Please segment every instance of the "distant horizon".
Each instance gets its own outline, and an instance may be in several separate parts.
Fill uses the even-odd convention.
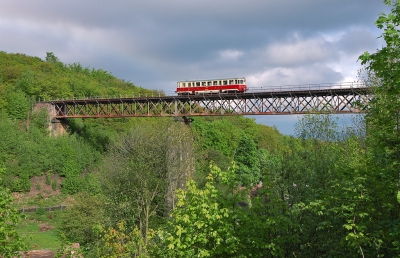
[[[299,114],[294,115],[264,115],[244,116],[250,118],[255,119],[255,122],[272,127],[276,127],[280,133],[290,136],[295,136],[295,124],[305,115]],[[338,126],[348,126],[354,123],[352,120],[357,116],[363,114],[329,114],[338,119]]]

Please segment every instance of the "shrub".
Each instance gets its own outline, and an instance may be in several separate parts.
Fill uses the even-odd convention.
[[[56,179],[54,179],[52,183],[52,188],[55,192],[57,189],[58,185]]]
[[[31,188],[31,182],[29,176],[23,175],[25,176],[21,176],[20,181],[21,190],[25,192],[29,192]]]
[[[46,185],[50,185],[51,183],[51,177],[50,173],[46,173]]]
[[[44,215],[46,212],[45,208],[41,207],[38,207],[36,211],[36,214],[39,215]]]
[[[74,194],[80,192],[84,185],[83,179],[76,175],[74,175],[65,178],[62,184],[62,192],[66,194]]]
[[[102,220],[102,210],[103,200],[98,196],[92,196],[85,192],[81,192],[74,196],[75,200],[74,204],[63,212],[61,215],[61,220],[60,233],[66,237],[68,241],[73,242],[78,242],[81,244],[85,244],[93,242],[97,239],[96,234],[92,231],[93,226],[99,224]]]

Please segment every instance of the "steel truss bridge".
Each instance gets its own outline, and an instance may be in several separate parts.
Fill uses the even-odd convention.
[[[360,83],[343,83],[339,84],[326,84],[291,86],[282,86],[263,88],[251,88],[246,93],[179,95],[155,96],[140,96],[105,98],[86,98],[66,100],[56,100],[41,102],[43,104],[50,104],[55,112],[54,118],[58,119],[73,118],[110,118],[133,117],[172,117],[238,115],[285,115],[315,113],[326,113],[335,114],[358,113],[364,111],[362,107],[367,105],[370,99],[369,89]]]

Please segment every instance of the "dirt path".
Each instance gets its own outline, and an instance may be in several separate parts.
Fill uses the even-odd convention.
[[[22,257],[25,258],[54,258],[55,255],[54,252],[47,250],[33,250],[26,253],[24,253]]]

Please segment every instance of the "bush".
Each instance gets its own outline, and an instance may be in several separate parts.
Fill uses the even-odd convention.
[[[73,242],[78,242],[81,244],[93,243],[97,239],[96,235],[93,231],[92,228],[96,225],[102,222],[102,210],[103,200],[98,196],[92,196],[87,193],[83,192],[74,196],[75,202],[72,206],[67,209],[62,213],[61,218],[62,222],[60,228],[60,232],[66,237],[68,241]]]
[[[58,186],[57,181],[54,179],[52,183],[52,188],[55,192],[57,190]]]
[[[45,208],[41,207],[38,207],[36,211],[36,214],[39,215],[44,215],[46,212]]]
[[[29,192],[31,188],[31,182],[29,176],[25,175],[23,175],[19,180],[19,182],[20,190],[24,192]]]
[[[50,173],[46,173],[46,185],[50,185],[51,183],[51,178],[49,177],[51,177]]]
[[[72,176],[66,177],[62,183],[62,192],[66,194],[72,194],[70,195],[77,193],[81,191],[84,185],[84,181],[80,176],[74,175]]]
[[[84,180],[85,180],[84,185],[84,190],[92,195],[95,195],[100,193],[101,191],[100,183],[97,177],[96,177],[92,174],[88,173],[87,175],[86,173]]]

